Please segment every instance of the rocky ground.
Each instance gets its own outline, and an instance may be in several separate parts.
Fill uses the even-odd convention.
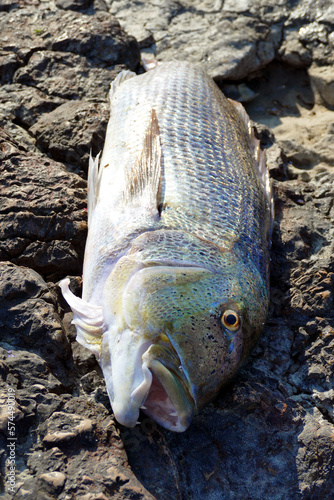
[[[146,499],[331,499],[334,491],[334,318],[333,306],[334,248],[334,8],[331,0],[182,0],[178,1],[74,0],[2,0],[0,7],[0,165],[1,171],[0,218],[0,456],[1,466],[0,491],[4,499],[63,500]],[[87,158],[91,147],[95,155],[102,147],[108,114],[106,99],[109,83],[124,67],[141,72],[140,51],[148,59],[155,53],[158,60],[185,59],[203,63],[227,95],[244,102],[267,154],[274,185],[276,217],[273,236],[270,314],[260,341],[235,381],[195,419],[184,435],[165,431],[145,417],[135,430],[125,429],[114,421],[99,368],[92,354],[76,343],[70,311],[60,295],[57,282],[70,275],[72,289],[80,294],[80,279],[87,224],[86,195]],[[9,457],[15,458],[16,475],[10,474]]]

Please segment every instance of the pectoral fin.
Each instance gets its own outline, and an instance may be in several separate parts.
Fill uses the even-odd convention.
[[[94,160],[91,154],[89,159],[88,178],[87,184],[88,192],[87,198],[88,220],[89,225],[92,217],[97,201],[100,183],[101,177],[101,171],[99,168],[99,162],[100,152]]]
[[[76,340],[82,345],[94,353],[98,359],[100,357],[102,338],[105,328],[104,320],[101,307],[93,305],[76,296],[70,291],[69,286],[70,281],[67,277],[59,283],[63,296],[71,308],[74,314],[72,322],[76,327],[77,333]]]
[[[132,168],[126,171],[125,184],[123,199],[123,204],[130,204],[156,212],[162,200],[162,153],[159,130],[159,126],[156,111],[152,108],[149,122],[144,137],[142,150],[140,155]]]

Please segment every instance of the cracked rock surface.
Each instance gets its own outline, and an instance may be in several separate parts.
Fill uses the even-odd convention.
[[[3,0],[0,5],[0,366],[0,492],[4,499],[52,500],[159,499],[330,499],[334,490],[334,126],[333,47],[334,9],[331,0],[144,1],[106,0]],[[153,52],[158,60],[184,59],[203,63],[227,95],[244,103],[266,151],[275,193],[275,219],[272,251],[270,312],[263,333],[251,356],[230,385],[195,418],[185,434],[170,433],[143,416],[135,429],[125,429],[113,417],[101,372],[94,356],[75,341],[75,328],[71,324],[72,314],[61,297],[57,282],[70,275],[72,291],[80,296],[82,264],[87,227],[86,190],[87,160],[90,149],[96,154],[102,149],[108,115],[107,93],[110,83],[124,67],[141,73],[140,52],[149,60]],[[15,423],[15,488],[11,489],[9,468],[11,422]]]

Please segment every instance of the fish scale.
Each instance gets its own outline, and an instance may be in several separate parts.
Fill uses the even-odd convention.
[[[157,108],[161,139],[164,149],[164,166],[167,186],[164,201],[177,209],[166,211],[162,219],[166,226],[188,228],[211,241],[224,245],[230,241],[241,231],[246,232],[252,224],[252,218],[256,219],[257,213],[263,209],[263,201],[261,207],[261,189],[257,189],[260,194],[257,199],[247,187],[243,191],[243,199],[240,195],[240,186],[245,184],[244,177],[249,178],[249,171],[244,174],[234,168],[240,157],[226,144],[234,144],[236,139],[230,131],[226,129],[226,117],[216,113],[212,106],[202,106],[210,92],[222,100],[226,101],[208,78],[207,87],[197,99],[198,103],[183,99],[184,89],[187,89],[187,96],[197,95],[198,88],[203,85],[198,74],[194,75],[191,71],[180,71],[177,63],[173,69],[180,83],[178,93],[166,97],[167,102],[164,108]],[[176,96],[185,104],[173,114],[172,127],[169,122],[171,114],[169,100],[175,103]],[[169,178],[175,179],[179,167],[187,166],[186,173],[178,178],[178,184],[172,183],[168,185]],[[255,211],[248,210],[247,217],[241,218],[239,214],[243,211],[243,205],[250,207],[252,202]],[[147,82],[148,92],[155,94],[153,75]],[[252,233],[253,246],[259,247],[261,236]],[[249,150],[249,140],[243,131],[244,139],[242,147]],[[248,183],[259,182],[254,175],[254,165],[247,169],[253,173],[253,178]],[[229,185],[229,191],[222,196],[220,188]],[[215,177],[216,183],[210,182],[211,172],[218,172]],[[170,130],[178,130],[177,142],[174,141],[175,136],[170,134]],[[148,100],[148,94],[142,88],[143,96],[139,99]],[[170,65],[166,65],[165,70],[166,74],[170,73]],[[233,119],[240,120],[230,109]],[[246,165],[252,160],[248,153]],[[194,216],[200,223],[194,226]],[[164,96],[164,89],[160,87],[160,91]],[[183,198],[187,192],[187,201]],[[156,104],[151,101],[151,106]],[[211,123],[211,128],[206,124]]]
[[[262,330],[268,305],[270,236],[272,221],[272,195],[265,160],[249,124],[249,119],[241,105],[225,98],[211,78],[198,66],[182,62],[163,63],[150,72],[138,76],[128,71],[122,72],[111,85],[110,100],[111,110],[102,157],[90,161],[88,184],[88,234],[85,251],[82,300],[73,296],[65,279],[61,283],[63,294],[72,308],[78,333],[77,340],[96,355],[102,369],[114,414],[119,423],[132,427],[137,422],[140,408],[166,428],[180,432],[186,429],[193,415],[212,399],[243,362]]]

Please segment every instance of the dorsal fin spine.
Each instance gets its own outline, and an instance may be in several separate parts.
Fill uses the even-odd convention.
[[[122,70],[117,76],[111,83],[110,86],[109,99],[111,100],[119,87],[123,82],[138,75],[135,73],[129,70]]]

